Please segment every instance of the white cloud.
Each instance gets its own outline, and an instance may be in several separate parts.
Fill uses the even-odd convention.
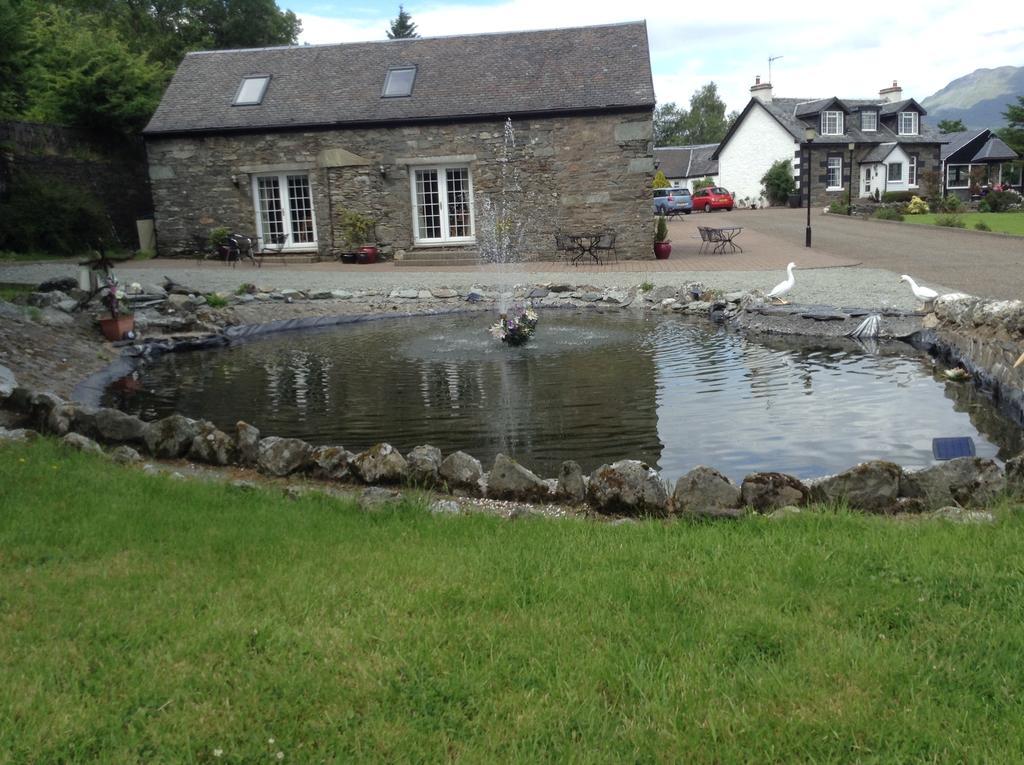
[[[713,79],[730,110],[743,108],[756,75],[768,80],[768,56],[782,56],[772,65],[775,94],[788,97],[869,97],[896,78],[907,96],[923,99],[953,80],[978,68],[1024,64],[1024,27],[999,28],[997,21],[987,21],[1002,14],[981,14],[976,6],[956,0],[903,0],[897,8],[874,7],[870,14],[855,9],[848,14],[832,3],[766,3],[761,0],[733,0],[716,12],[692,10],[701,6],[682,4],[678,13],[658,3],[658,17],[647,20],[655,87],[659,102],[673,101],[686,105],[696,89]],[[580,3],[557,3],[546,0],[507,0],[495,4],[479,5],[439,2],[420,9],[407,7],[422,36],[431,36],[578,26],[636,20],[638,13],[649,8],[602,0]],[[325,43],[383,39],[390,17],[368,18],[364,15],[317,15],[301,13],[304,42]]]

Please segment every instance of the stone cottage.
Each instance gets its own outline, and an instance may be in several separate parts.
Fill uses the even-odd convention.
[[[357,244],[346,240],[342,217],[351,212],[374,218],[375,240],[401,260],[474,257],[493,226],[508,226],[493,210],[515,210],[523,226],[520,249],[528,259],[555,257],[553,231],[611,230],[617,233],[619,258],[650,257],[653,89],[646,26],[640,22],[578,28],[327,45],[199,52],[185,56],[145,132],[159,249],[163,256],[183,251],[219,225],[258,237],[259,242],[283,242],[283,252],[330,257]]]

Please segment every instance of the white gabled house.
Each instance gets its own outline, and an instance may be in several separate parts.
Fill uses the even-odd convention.
[[[813,204],[820,205],[845,199],[848,191],[855,200],[894,191],[914,191],[920,187],[922,171],[940,172],[940,148],[945,139],[922,123],[926,112],[914,99],[902,99],[902,90],[896,83],[880,91],[877,99],[840,99],[836,97],[814,100],[773,97],[772,85],[755,80],[750,100],[712,156],[719,162],[719,183],[739,198],[761,196],[763,176],[776,161],[789,160],[803,197],[809,191]]]

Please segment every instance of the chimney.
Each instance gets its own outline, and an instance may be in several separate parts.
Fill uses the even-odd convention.
[[[894,103],[902,100],[902,88],[898,85],[896,80],[893,80],[891,87],[884,88],[879,91],[879,98],[884,103]]]
[[[771,103],[773,98],[772,91],[772,85],[769,83],[762,84],[759,74],[755,79],[755,83],[750,89],[751,96],[763,103]]]

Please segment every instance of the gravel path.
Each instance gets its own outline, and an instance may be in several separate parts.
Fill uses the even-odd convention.
[[[121,282],[160,283],[163,276],[204,291],[233,292],[242,282],[252,282],[262,287],[305,289],[386,290],[408,288],[491,286],[501,283],[566,283],[599,287],[627,287],[649,282],[655,285],[677,285],[699,281],[712,288],[730,291],[758,288],[767,291],[786,277],[784,270],[756,271],[624,271],[604,270],[577,274],[543,270],[544,265],[516,272],[421,270],[394,268],[384,270],[360,270],[342,266],[332,269],[299,266],[293,267],[269,266],[259,270],[239,267],[235,269],[209,264],[198,267],[178,261],[147,262],[143,267],[122,267],[116,270]],[[797,269],[795,287],[788,297],[795,302],[838,306],[915,308],[915,301],[909,290],[892,271],[874,268],[849,267],[838,268]],[[73,262],[38,264],[17,264],[0,266],[0,282],[38,283],[49,277],[77,275],[77,268]],[[929,283],[941,291],[941,286]]]

